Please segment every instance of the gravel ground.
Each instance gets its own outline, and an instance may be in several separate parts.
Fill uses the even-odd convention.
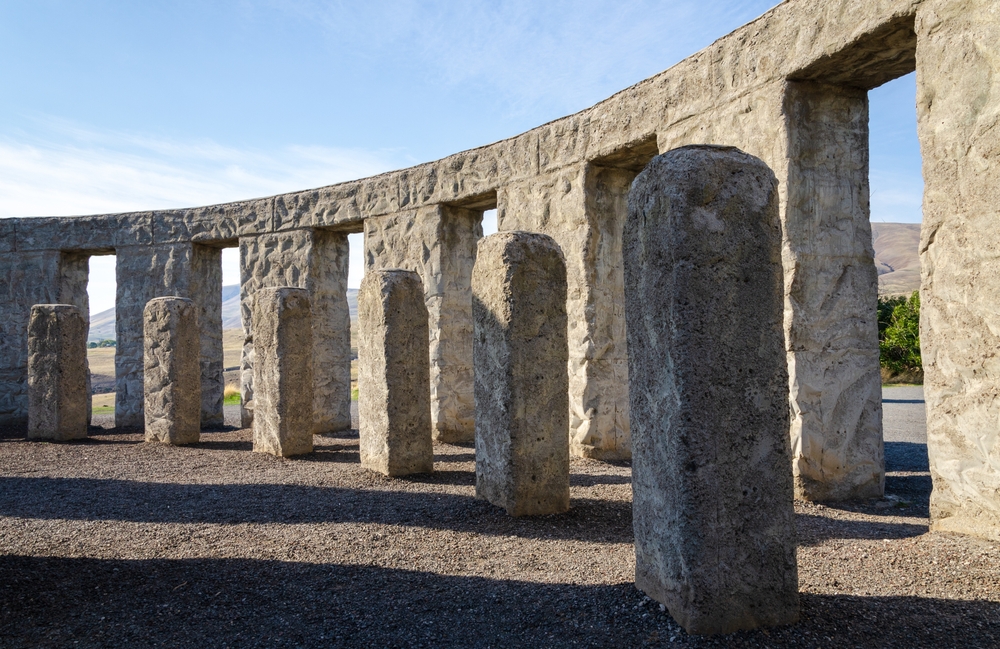
[[[575,647],[687,646],[692,647],[1000,647],[1000,544],[927,531],[927,501],[930,487],[925,450],[919,432],[891,433],[895,407],[917,411],[923,404],[900,388],[886,393],[887,499],[834,507],[797,503],[802,621],[789,627],[709,638],[687,636],[659,606],[634,589],[629,465],[576,460],[572,463],[572,510],[564,515],[516,520],[474,497],[474,455],[470,447],[439,445],[433,476],[392,480],[360,469],[356,434],[317,437],[314,454],[290,461],[252,453],[249,431],[234,429],[204,434],[198,446],[182,448],[142,443],[141,435],[96,427],[88,441],[65,444],[31,443],[14,437],[0,440],[0,646],[6,647]]]

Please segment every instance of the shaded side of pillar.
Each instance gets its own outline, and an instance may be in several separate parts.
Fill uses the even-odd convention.
[[[787,366],[784,350],[781,245],[776,178],[763,162],[734,148],[698,146],[678,149],[654,158],[633,184],[624,241],[625,287],[633,445],[633,523],[635,535],[637,587],[661,603],[689,633],[711,634],[793,623],[799,616],[793,489],[788,432]]]
[[[503,232],[481,239],[473,275],[475,392],[476,416],[476,496],[506,509],[512,516],[552,514],[569,509],[568,358],[566,300],[566,265],[556,241],[545,235],[523,232]]]
[[[868,92],[855,88],[809,82],[788,83],[784,102],[789,154],[785,224],[786,345],[790,378],[792,455],[797,497],[808,500],[832,501],[881,497],[884,490],[884,463],[878,333],[876,313],[878,287],[869,218],[868,149]]]
[[[361,466],[392,476],[431,472],[433,468],[433,449],[430,396],[428,316],[422,280],[415,272],[403,270],[375,270],[365,273],[358,295],[358,315],[360,452]]]
[[[917,15],[917,113],[925,186],[921,240],[920,338],[925,379],[928,454],[933,487],[930,504],[932,528],[1000,541],[1000,354],[1000,270],[997,263],[1000,244],[1000,15],[993,0],[946,2],[935,0],[920,4]]]

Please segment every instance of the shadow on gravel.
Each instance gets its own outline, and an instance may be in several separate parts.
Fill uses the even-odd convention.
[[[865,539],[874,540],[911,538],[928,533],[928,525],[844,520],[802,513],[795,515],[798,534],[798,546],[808,546],[818,544],[827,539]]]
[[[0,634],[0,644],[10,648],[55,646],[292,647],[753,647],[996,647],[1000,642],[1000,603],[980,601],[955,601],[909,597],[867,597],[803,594],[801,622],[787,627],[714,637],[687,636],[670,617],[628,583],[609,585],[545,584],[370,567],[249,560],[111,560],[2,556],[0,564]]]
[[[533,538],[573,539],[598,543],[630,543],[633,539],[631,502],[574,498],[570,512],[551,516],[523,518],[508,517],[502,509],[468,495],[381,490],[364,490],[280,484],[244,484],[230,485],[158,483],[77,478],[0,477],[0,515],[34,519],[104,520],[150,523],[198,523],[221,524],[258,523],[372,523],[465,531],[481,534]],[[440,472],[465,474],[460,479],[470,485],[475,480],[472,472]],[[453,476],[430,474],[426,481],[457,479]]]
[[[888,442],[884,443],[885,451],[885,468],[887,472],[929,472],[929,467],[928,453],[926,444],[922,444],[910,442]]]

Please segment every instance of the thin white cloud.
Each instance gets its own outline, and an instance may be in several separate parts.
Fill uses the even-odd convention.
[[[257,197],[320,186],[376,174],[400,166],[392,152],[376,152],[309,146],[288,146],[274,152],[228,147],[209,141],[175,141],[141,135],[97,131],[52,120],[30,137],[0,137],[0,217],[49,215],[56,216],[195,206]]]

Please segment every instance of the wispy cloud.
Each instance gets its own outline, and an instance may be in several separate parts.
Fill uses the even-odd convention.
[[[394,153],[307,146],[287,146],[272,152],[226,146],[207,140],[173,140],[140,134],[99,131],[59,120],[45,120],[30,135],[16,134],[0,137],[0,217],[91,214],[211,204],[304,189],[372,175],[400,165]]]
[[[391,3],[367,3],[309,0],[248,0],[243,5],[249,13],[264,7],[289,13],[312,25],[320,25],[332,49],[340,50],[353,44],[376,60],[394,59],[413,63],[430,84],[490,87],[506,97],[510,111],[532,113],[544,106],[561,113],[578,110],[622,88],[622,78],[637,82],[662,70],[778,4],[775,0],[677,0],[669,3],[653,0],[572,0],[484,2],[454,2],[419,0],[401,0]]]

